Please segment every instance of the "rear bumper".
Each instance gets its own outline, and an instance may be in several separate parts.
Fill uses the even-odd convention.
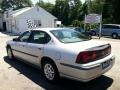
[[[68,74],[63,74],[61,75],[72,79],[73,79],[84,82],[87,82],[91,80],[100,76],[111,69],[113,66],[115,61],[115,57],[112,57],[107,60],[108,61],[110,62],[109,66],[107,66],[107,67],[103,69],[102,63],[96,66],[87,68],[88,67],[84,67],[80,68],[82,67],[71,66],[67,66],[67,67],[71,67],[71,69],[68,69]]]

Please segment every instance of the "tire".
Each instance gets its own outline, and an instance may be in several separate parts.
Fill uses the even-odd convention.
[[[58,70],[56,66],[53,62],[49,61],[44,61],[43,63],[42,70],[43,68],[44,77],[45,77],[47,81],[54,83],[55,82],[59,79],[59,75]]]
[[[117,39],[118,38],[118,34],[117,33],[113,33],[112,36],[113,39]]]
[[[90,34],[87,35],[90,37],[92,37],[92,35]]]
[[[94,31],[92,31],[92,36],[95,36],[96,34],[96,32]]]
[[[10,60],[13,60],[14,58],[13,53],[11,47],[7,47],[7,55]]]

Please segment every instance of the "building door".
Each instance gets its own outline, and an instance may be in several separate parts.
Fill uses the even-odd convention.
[[[5,32],[7,28],[6,27],[6,22],[3,22],[3,29]]]

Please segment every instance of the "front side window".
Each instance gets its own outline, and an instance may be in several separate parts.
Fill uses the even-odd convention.
[[[103,29],[107,29],[111,27],[108,25],[103,25],[102,27]]]
[[[80,42],[88,40],[90,40],[89,37],[82,34],[72,29],[63,29],[59,30],[52,30],[51,32],[60,42],[65,43],[71,43]]]
[[[18,39],[20,42],[27,42],[30,36],[31,32],[29,31],[27,31],[23,33]]]
[[[46,33],[42,31],[33,31],[29,40],[30,43],[43,44],[48,43],[50,40],[50,36]]]
[[[85,30],[81,28],[75,28],[76,31],[81,32],[85,32]]]

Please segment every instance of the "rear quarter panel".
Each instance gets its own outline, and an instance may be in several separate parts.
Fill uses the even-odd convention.
[[[75,63],[75,59],[76,61],[77,54],[72,51],[68,50],[61,46],[53,45],[46,45],[44,49],[43,56],[44,58],[45,56],[51,58],[55,63],[56,64],[59,71],[59,72],[63,72],[66,73],[66,69],[64,69],[64,67],[60,64],[62,63],[74,65]]]

